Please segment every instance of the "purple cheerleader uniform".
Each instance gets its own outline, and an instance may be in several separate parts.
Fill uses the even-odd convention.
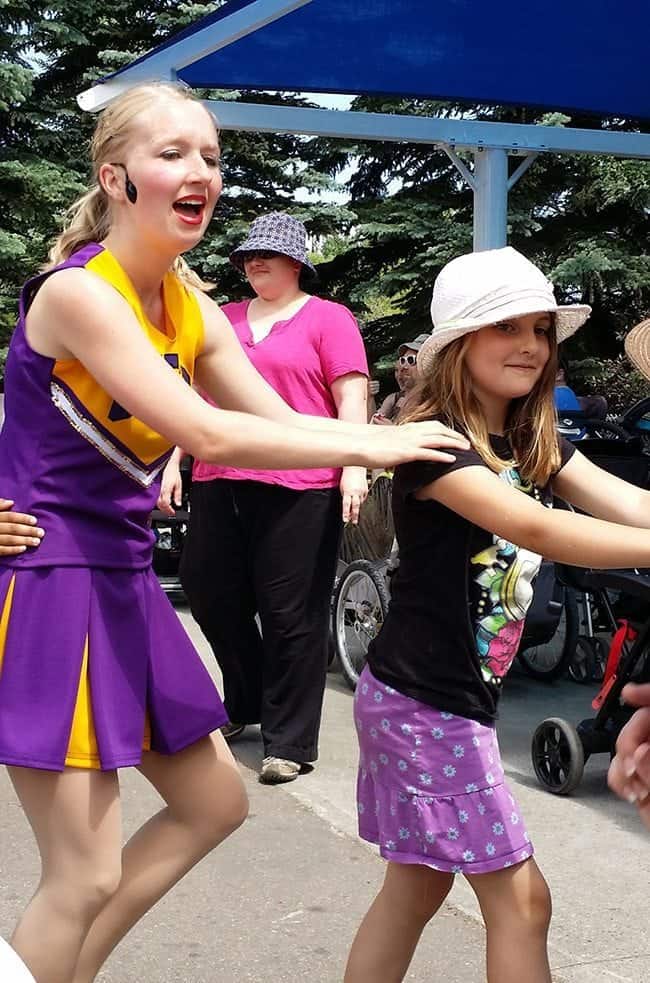
[[[504,778],[495,729],[498,702],[503,680],[516,654],[541,557],[487,532],[436,501],[415,499],[414,493],[447,473],[465,467],[486,467],[477,452],[454,450],[455,462],[415,462],[397,467],[393,484],[393,509],[401,562],[392,580],[390,609],[382,630],[369,649],[368,664],[360,678],[355,697],[355,718],[360,746],[360,763],[357,789],[360,836],[378,845],[385,859],[403,863],[421,863],[445,872],[477,874],[498,870],[529,858],[534,853],[521,814]],[[523,481],[513,464],[506,439],[494,436],[492,446],[505,465],[499,477],[550,508],[551,490]],[[567,442],[561,442],[562,467],[575,449]]]
[[[3,495],[13,500],[18,511],[34,514],[47,533],[38,548],[0,559],[0,763],[58,771],[67,766],[109,769],[140,763],[143,747],[171,755],[226,723],[227,717],[213,682],[151,571],[153,537],[148,518],[158,496],[161,471],[172,449],[168,441],[125,412],[75,359],[57,360],[39,355],[27,343],[24,317],[43,280],[64,268],[85,267],[111,284],[129,303],[142,330],[166,362],[189,382],[203,338],[202,318],[195,298],[171,272],[164,277],[163,290],[167,329],[165,335],[148,321],[129,278],[109,251],[93,243],[78,251],[60,266],[28,281],[21,295],[19,320],[10,347],[5,376],[5,424],[0,436],[0,471]]]

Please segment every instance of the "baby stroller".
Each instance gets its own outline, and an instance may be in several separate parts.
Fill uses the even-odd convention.
[[[391,506],[392,477],[385,472],[375,478],[360,514],[359,525],[347,525],[343,535],[339,559],[339,571],[334,587],[331,605],[331,653],[336,656],[343,676],[349,687],[354,690],[361,672],[365,666],[369,644],[375,638],[382,626],[388,610],[390,576],[397,562]]]
[[[582,721],[577,727],[560,718],[548,718],[540,723],[533,734],[531,751],[534,770],[541,785],[554,794],[567,795],[577,787],[581,780],[585,764],[590,756],[597,753],[608,753],[612,758],[619,732],[634,712],[621,701],[621,692],[626,682],[650,682],[650,619],[647,615],[650,598],[650,571],[624,570],[586,571],[582,573],[583,582],[593,591],[619,591],[620,596],[617,606],[618,626],[611,643],[602,686],[591,704],[597,715]],[[646,611],[646,621],[638,621],[641,609]]]
[[[597,712],[594,718],[584,720],[576,727],[561,718],[550,717],[541,722],[533,734],[531,751],[534,770],[539,781],[547,790],[556,794],[568,794],[576,788],[582,777],[585,763],[592,754],[606,752],[613,755],[618,734],[632,712],[620,702],[620,693],[626,682],[650,679],[648,652],[650,640],[650,619],[647,615],[650,598],[650,571],[628,570],[594,570],[555,564],[559,581],[583,597],[585,635],[579,636],[578,643],[594,666],[597,660],[604,662],[602,686],[592,705]],[[580,441],[579,450],[602,468],[644,488],[650,487],[650,457],[645,455],[639,438],[631,437],[614,424],[607,424],[614,437],[588,437]],[[608,651],[603,651],[603,642],[594,635],[595,628],[611,632],[611,641]]]
[[[180,560],[189,521],[189,491],[191,483],[191,458],[185,457],[181,464],[182,492],[182,503],[173,516],[168,516],[156,508],[151,515],[151,525],[155,538],[152,565],[162,588],[170,598],[182,598],[184,595],[179,577]]]
[[[570,410],[559,417],[558,428],[569,440],[576,440],[578,449],[605,470],[609,471],[640,487],[650,487],[650,458],[646,456],[649,448],[637,423],[644,410],[650,410],[650,400],[643,400],[624,415],[614,420],[592,420]],[[606,591],[590,591],[574,568],[566,567],[557,578],[572,592],[577,602],[578,620],[582,622],[572,642],[572,649],[565,664],[569,677],[578,683],[601,682],[608,654],[607,646],[597,633],[602,632],[609,634],[617,629],[605,601]],[[580,436],[573,436],[580,427]]]

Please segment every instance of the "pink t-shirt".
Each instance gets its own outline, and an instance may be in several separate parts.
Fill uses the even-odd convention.
[[[337,418],[337,408],[330,387],[336,379],[349,373],[368,374],[366,354],[358,326],[351,312],[343,305],[312,296],[296,314],[287,320],[276,322],[267,336],[254,344],[247,316],[249,301],[228,303],[222,308],[251,362],[277,393],[298,413]],[[300,490],[336,487],[340,481],[341,469],[327,468],[277,471],[245,470],[195,461],[192,480],[203,481],[221,478],[240,480],[253,480]]]

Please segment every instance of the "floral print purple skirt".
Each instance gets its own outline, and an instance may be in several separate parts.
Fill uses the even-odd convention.
[[[441,871],[466,874],[481,874],[505,868],[530,858],[534,853],[520,811],[504,779],[495,727],[441,711],[401,694],[375,679],[367,666],[361,674],[355,696],[355,719],[360,747],[360,761],[357,788],[359,834],[363,839],[378,844],[383,858],[394,862],[424,864]]]

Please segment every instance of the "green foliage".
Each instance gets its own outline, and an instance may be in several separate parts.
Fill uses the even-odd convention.
[[[228,253],[242,239],[252,218],[271,210],[286,210],[307,222],[319,268],[322,292],[350,306],[361,320],[371,360],[392,355],[399,343],[431,327],[428,313],[432,283],[443,264],[472,245],[472,195],[445,152],[418,144],[345,142],[283,134],[223,133],[224,192],[205,240],[188,258],[201,275],[217,284],[217,299],[236,299],[246,292],[246,283],[228,262]],[[87,145],[94,119],[77,109],[77,93],[221,4],[150,0],[83,0],[0,0],[0,346],[5,345],[14,320],[20,284],[42,264],[67,207],[88,183]],[[587,356],[617,360],[625,332],[650,309],[650,167],[644,162],[582,156],[541,155],[510,193],[509,240],[552,276],[563,301],[585,300],[595,309],[590,325],[567,343],[569,358],[583,360]],[[635,127],[635,121],[602,121],[516,108],[466,107],[436,101],[358,97],[352,106],[355,110],[471,118],[484,120],[625,129]],[[343,207],[322,198],[303,202],[297,191],[326,192],[353,165],[347,185],[351,200]],[[245,100],[277,104],[279,96],[246,93]],[[299,96],[286,95],[284,104],[307,105]],[[228,99],[241,99],[239,92],[205,94]]]
[[[572,386],[580,395],[593,394],[603,395],[607,398],[609,413],[620,415],[641,399],[649,395],[648,381],[636,370],[630,368],[630,363],[621,355],[612,359],[587,358],[570,364],[570,377]]]
[[[89,177],[87,149],[95,119],[78,108],[75,96],[99,78],[124,65],[222,3],[179,3],[174,0],[116,0],[109,4],[95,0],[57,0],[49,3],[0,0],[0,279],[0,346],[7,340],[15,322],[20,285],[45,261],[49,245],[60,228],[66,208],[85,190]],[[331,176],[311,165],[308,140],[292,135],[225,133],[223,137],[223,168],[225,189],[206,239],[188,258],[202,276],[217,283],[216,297],[223,300],[241,297],[247,285],[226,259],[231,249],[243,238],[249,222],[263,211],[286,210],[309,222],[310,232],[320,238],[349,227],[354,217],[346,209],[324,203],[306,206],[296,203],[296,191],[301,188],[325,189],[333,185]],[[297,97],[287,97],[286,103],[306,104]],[[252,97],[263,103],[271,98],[262,94]],[[222,93],[201,93],[206,96],[226,95]],[[239,98],[238,93],[228,93],[228,98]]]
[[[348,182],[352,208],[359,216],[349,248],[322,268],[330,290],[342,299],[346,297],[367,314],[365,329],[372,359],[380,357],[417,332],[430,330],[429,307],[432,284],[442,265],[458,253],[472,249],[472,194],[445,153],[419,145],[367,143],[341,145],[332,140],[321,140],[316,160],[333,174],[341,171],[353,155],[359,166]],[[553,278],[560,301],[591,303],[594,312],[588,326],[567,343],[569,354],[576,359],[591,354],[607,358],[619,354],[624,333],[650,309],[650,248],[648,220],[650,169],[647,163],[593,156],[541,155],[511,192],[509,206],[509,240]],[[452,116],[497,121],[627,129],[636,127],[635,121],[614,123],[556,113],[539,116],[532,110],[478,106],[464,107],[421,100],[391,100],[359,97],[351,108],[359,110]],[[387,317],[371,310],[365,298],[376,295],[399,299],[400,315]]]

